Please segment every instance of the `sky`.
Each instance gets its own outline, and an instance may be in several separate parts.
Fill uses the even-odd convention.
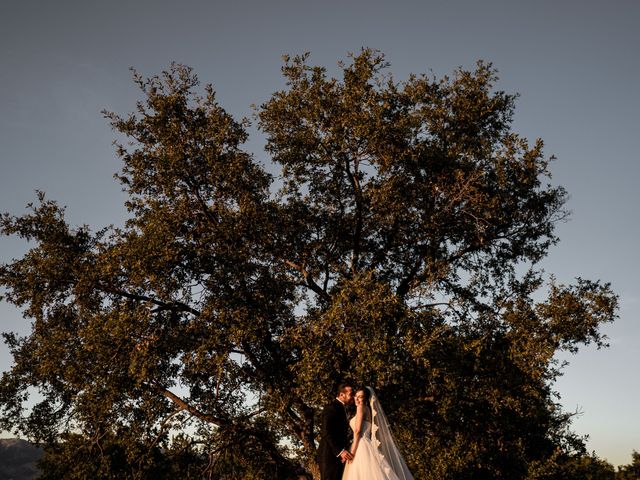
[[[146,76],[158,74],[174,61],[192,66],[203,83],[213,83],[222,106],[237,117],[252,115],[251,104],[260,104],[285,85],[280,72],[282,54],[311,53],[310,62],[327,67],[330,74],[338,74],[337,62],[367,46],[384,52],[396,81],[405,79],[409,73],[451,74],[457,67],[472,69],[479,58],[492,63],[499,72],[498,89],[518,94],[513,130],[530,139],[543,138],[546,153],[559,158],[551,166],[553,181],[569,191],[570,220],[557,226],[560,241],[542,265],[561,282],[570,283],[577,276],[609,282],[620,297],[619,320],[602,328],[610,343],[609,349],[583,348],[578,354],[559,358],[570,362],[555,385],[565,409],[575,413],[573,430],[589,437],[587,447],[615,465],[629,464],[632,450],[640,450],[640,382],[633,372],[640,353],[640,282],[637,275],[640,253],[636,247],[640,233],[640,189],[635,188],[640,178],[639,80],[640,76],[640,2],[633,0],[525,0],[321,1],[237,0],[233,1],[165,0],[56,1],[2,0],[0,8],[0,211],[21,214],[38,189],[67,208],[67,218],[73,225],[87,224],[95,228],[123,222],[125,197],[113,176],[121,166],[112,146],[115,135],[100,112],[105,109],[122,114],[132,111],[140,95],[131,78],[130,66]],[[12,306],[0,302],[0,331],[29,332],[29,325]],[[10,261],[25,252],[25,245],[13,238],[0,238],[0,262]],[[258,135],[246,145],[261,160],[268,161]],[[10,368],[11,360],[6,346],[0,344],[0,371]]]

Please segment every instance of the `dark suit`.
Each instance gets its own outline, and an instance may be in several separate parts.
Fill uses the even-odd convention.
[[[349,428],[345,406],[339,401],[335,399],[324,408],[322,415],[322,423],[321,438],[318,451],[318,459],[322,480],[340,480],[343,474],[344,466],[339,455],[342,450],[348,450],[349,444]]]

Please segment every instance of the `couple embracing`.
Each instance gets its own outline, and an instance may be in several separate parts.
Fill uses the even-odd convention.
[[[395,443],[386,417],[374,390],[370,387],[358,388],[355,393],[352,385],[343,382],[337,389],[337,397],[323,410],[321,437],[318,453],[322,480],[412,480],[413,478]],[[347,406],[355,402],[356,415],[348,421]],[[349,442],[349,430],[352,431],[353,441]]]

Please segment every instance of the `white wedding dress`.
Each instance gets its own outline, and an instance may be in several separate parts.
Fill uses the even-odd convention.
[[[399,480],[399,477],[394,473],[386,459],[378,452],[371,439],[371,423],[363,419],[362,426],[362,435],[353,461],[346,464],[342,479],[345,480]],[[350,422],[351,429],[355,431],[355,416]]]
[[[353,461],[346,464],[342,480],[414,480],[396,446],[383,410],[372,388],[367,386],[371,396],[370,405],[372,413],[372,422],[363,419],[361,429],[361,437]],[[352,430],[356,429],[356,416],[349,423]]]

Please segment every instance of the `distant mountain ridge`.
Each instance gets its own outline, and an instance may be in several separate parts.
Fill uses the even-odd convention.
[[[0,439],[0,480],[31,480],[36,478],[40,473],[34,465],[42,455],[44,451],[27,441],[20,439],[13,438],[11,439]]]

